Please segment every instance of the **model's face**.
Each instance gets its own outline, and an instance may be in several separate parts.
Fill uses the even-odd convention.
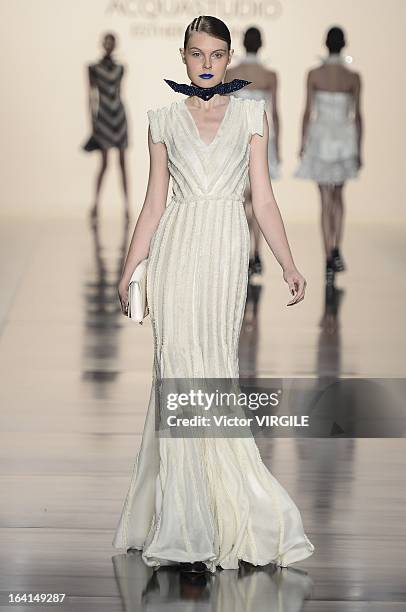
[[[180,49],[182,59],[186,66],[189,79],[194,83],[200,87],[212,87],[218,84],[223,80],[227,67],[231,60],[233,50],[228,51],[226,42],[202,32],[194,32],[189,38],[188,44],[186,49]]]
[[[103,47],[105,50],[106,54],[111,54],[113,51],[115,47],[115,43],[114,39],[110,36],[108,36],[104,38],[103,43]]]

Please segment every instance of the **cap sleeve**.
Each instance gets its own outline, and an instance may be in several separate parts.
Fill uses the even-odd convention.
[[[248,106],[250,133],[252,135],[256,133],[263,137],[264,112],[265,110],[265,99],[258,100],[254,99],[248,99],[249,104]]]
[[[157,109],[155,110],[148,110],[147,113],[149,121],[150,129],[153,143],[164,142],[164,131],[165,127],[164,122],[164,116],[163,109]]]

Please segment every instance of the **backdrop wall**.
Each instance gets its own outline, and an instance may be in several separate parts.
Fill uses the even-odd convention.
[[[1,34],[3,79],[1,123],[2,213],[9,215],[85,215],[91,203],[95,173],[99,161],[97,153],[87,154],[80,147],[89,135],[86,64],[100,57],[100,35],[106,30],[113,30],[118,36],[117,58],[128,66],[122,92],[129,122],[130,148],[128,154],[131,200],[134,212],[142,206],[148,176],[147,121],[146,110],[168,104],[178,96],[162,80],[168,78],[185,82],[187,77],[177,49],[182,45],[184,29],[195,15],[213,14],[225,20],[232,31],[236,59],[242,56],[241,34],[245,27],[259,24],[266,42],[261,57],[279,73],[283,176],[273,187],[285,219],[317,221],[319,216],[318,191],[313,183],[291,178],[296,164],[304,99],[306,71],[318,63],[318,56],[324,54],[323,40],[328,26],[340,24],[347,33],[348,45],[345,51],[354,58],[353,68],[361,72],[363,83],[362,105],[365,125],[364,166],[359,179],[348,183],[346,193],[348,222],[399,223],[405,221],[403,188],[405,133],[405,81],[402,77],[405,53],[404,24],[406,20],[406,3],[402,0],[293,0],[227,2],[227,10],[218,2],[167,3],[167,13],[162,12],[159,2],[92,0],[73,2],[69,0],[1,0]],[[102,215],[117,216],[123,211],[116,151],[113,151],[102,198]]]

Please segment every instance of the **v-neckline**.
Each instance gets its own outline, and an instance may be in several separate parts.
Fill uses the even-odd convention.
[[[202,146],[206,148],[210,148],[220,137],[229,114],[233,99],[233,95],[229,95],[229,101],[225,112],[222,120],[213,139],[210,143],[205,143],[202,139],[199,131],[195,121],[192,114],[189,109],[186,103],[187,98],[181,101],[191,122],[197,139]]]

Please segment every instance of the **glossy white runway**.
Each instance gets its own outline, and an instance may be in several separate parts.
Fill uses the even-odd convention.
[[[149,320],[142,327],[131,323],[120,312],[116,290],[128,233],[119,222],[102,221],[98,232],[82,220],[3,220],[1,228],[0,379],[2,414],[1,443],[1,546],[0,550],[2,610],[9,592],[64,592],[68,596],[60,610],[219,610],[338,611],[406,611],[405,566],[406,443],[404,439],[261,439],[259,445],[263,459],[299,506],[308,534],[317,549],[312,557],[276,575],[270,567],[257,570],[250,567],[225,571],[192,583],[172,569],[153,571],[140,563],[139,554],[119,555],[110,544],[125,494],[143,426],[150,387],[152,363],[152,335]],[[288,224],[287,230],[297,265],[308,281],[307,298],[295,308],[284,307],[290,298],[280,270],[263,241],[265,274],[250,291],[240,343],[240,372],[242,376],[321,376],[404,377],[405,350],[404,297],[404,227],[347,227],[343,252],[349,271],[337,276],[336,298],[325,305],[320,239],[317,226]]]

